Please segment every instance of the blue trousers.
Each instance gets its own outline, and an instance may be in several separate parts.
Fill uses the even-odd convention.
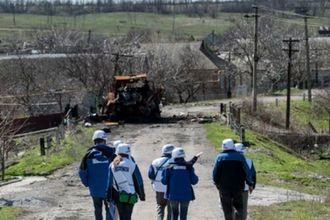
[[[189,204],[190,201],[178,202],[180,201],[170,201],[171,215],[171,220],[178,220],[179,215],[180,216],[180,220],[186,220],[187,218],[187,216]]]
[[[103,220],[102,212],[102,208],[103,204],[106,211],[106,216],[108,216],[108,211],[106,199],[102,198],[94,197],[92,197],[93,201],[94,209],[95,220]]]

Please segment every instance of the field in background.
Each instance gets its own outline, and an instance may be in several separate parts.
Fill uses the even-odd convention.
[[[25,14],[15,14],[16,25],[13,25],[13,14],[0,14],[0,37],[5,38],[13,35],[17,38],[22,39],[29,39],[32,33],[37,29],[46,30],[53,26],[67,27],[80,29],[84,31],[92,30],[92,33],[96,33],[108,37],[123,36],[130,30],[134,29],[139,30],[149,30],[153,35],[155,41],[168,41],[168,39],[172,39],[176,41],[183,39],[199,40],[203,38],[214,30],[217,33],[223,33],[233,26],[232,18],[240,18],[244,19],[244,14],[238,13],[220,13],[216,19],[209,17],[190,17],[180,14],[168,14],[168,15],[149,13],[123,12],[118,12],[114,13],[101,13],[76,16],[49,16]],[[326,25],[329,18],[323,17],[317,17],[309,19],[309,24],[312,37],[320,25]],[[303,26],[303,18],[290,19],[277,17],[276,20],[287,21],[285,22],[298,24]]]
[[[117,13],[108,13],[90,14],[72,17],[66,16],[55,16],[51,17],[38,15],[22,14],[16,14],[16,25],[13,25],[13,18],[12,14],[0,14],[0,36],[4,37],[13,34],[21,38],[25,38],[30,37],[30,34],[37,29],[42,29],[47,30],[53,25],[75,28],[85,31],[92,30],[93,33],[97,33],[107,37],[120,36],[125,35],[130,29],[149,30],[157,36],[157,37],[162,38],[172,34],[174,29],[175,35],[187,36],[192,37],[195,39],[201,39],[214,30],[217,33],[225,32],[228,28],[232,26],[231,17],[236,17],[241,16],[241,14],[221,13],[217,19],[213,19],[209,17],[190,17],[183,15],[162,15],[149,13],[119,12]]]

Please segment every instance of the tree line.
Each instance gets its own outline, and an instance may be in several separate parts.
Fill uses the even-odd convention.
[[[312,15],[324,16],[326,7],[329,6],[326,0],[303,0],[261,0],[257,1],[251,0],[243,0],[239,1],[235,0],[228,0],[224,1],[218,0],[195,1],[189,0],[142,0],[137,2],[128,0],[117,1],[111,0],[79,1],[65,0],[67,1],[56,0],[52,1],[46,0],[18,0],[14,1],[10,0],[5,0],[0,2],[0,11],[7,13],[24,13],[48,15],[66,15],[73,16],[91,13],[103,13],[124,11],[133,12],[149,12],[165,14],[174,13],[172,12],[186,14],[190,16],[201,16],[206,15],[216,17],[218,12],[251,12],[251,5],[256,3],[260,5],[266,6],[272,9],[284,10],[295,10],[306,13],[306,10]]]

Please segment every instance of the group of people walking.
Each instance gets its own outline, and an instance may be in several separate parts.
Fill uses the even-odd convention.
[[[130,145],[120,140],[114,141],[111,146],[107,145],[107,134],[102,130],[96,130],[93,135],[93,146],[88,149],[80,164],[79,175],[84,186],[88,187],[93,201],[95,220],[103,220],[102,212],[105,208],[106,217],[103,219],[110,220],[114,219],[127,220],[131,220],[134,205],[138,200],[145,201],[145,196],[143,180],[139,168],[131,154]],[[194,170],[194,165],[202,153],[197,154],[190,160],[186,160],[186,154],[183,148],[174,146],[173,144],[165,144],[161,150],[161,156],[152,161],[148,170],[148,176],[151,181],[153,189],[156,194],[156,204],[157,219],[161,220],[165,219],[170,220],[183,220],[187,219],[188,209],[190,201],[195,200],[193,185],[197,184],[199,179]],[[244,145],[240,143],[236,143],[231,139],[225,139],[222,143],[222,152],[215,158],[212,175],[214,183],[219,192],[221,204],[226,220],[245,220],[247,217],[247,208],[248,192],[252,193],[256,183],[256,173],[252,161],[244,158]]]

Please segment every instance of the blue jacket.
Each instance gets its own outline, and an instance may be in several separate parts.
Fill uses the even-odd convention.
[[[103,144],[99,144],[91,147],[85,155],[82,160],[80,166],[79,172],[79,176],[83,185],[89,188],[90,193],[91,197],[106,198],[106,194],[108,177],[108,169],[109,165],[115,156],[115,149]]]
[[[166,198],[169,200],[182,202],[185,201],[195,200],[194,192],[192,186],[198,183],[198,178],[194,172],[194,169],[191,164],[183,160],[179,160],[171,163],[169,168],[165,169],[163,173],[161,182],[167,186]]]
[[[214,183],[220,191],[227,192],[239,192],[244,190],[245,182],[250,186],[254,185],[253,184],[247,163],[244,156],[240,153],[233,150],[227,150],[222,152],[215,158],[213,172],[212,174]]]

